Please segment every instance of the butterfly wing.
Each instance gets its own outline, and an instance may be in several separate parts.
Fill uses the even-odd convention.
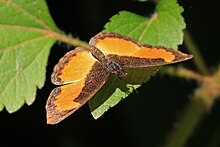
[[[136,41],[129,37],[121,36],[120,34],[114,33],[100,33],[94,37],[90,40],[90,46],[94,46],[100,50],[108,56],[111,60],[115,61],[125,68],[145,67],[158,66],[175,63],[190,59],[192,58],[192,55],[189,55],[173,49],[172,48],[158,47],[153,47],[147,44],[143,45],[142,46],[140,42]]]
[[[65,84],[79,81],[86,78],[86,77],[88,73],[92,68],[92,67],[97,60],[86,50],[82,48],[79,47],[75,49],[71,51],[70,51],[63,56],[55,66],[53,72],[51,76],[51,80],[53,84],[57,85],[61,85]]]
[[[76,48],[76,49],[67,53],[59,62],[55,67],[54,72],[52,75],[52,79],[54,83],[59,84],[67,84],[62,86],[55,88],[51,93],[47,101],[46,107],[47,117],[47,124],[54,124],[58,123],[73,113],[89,100],[104,84],[110,75],[106,68],[96,60],[94,58],[91,54],[82,48]],[[74,71],[78,69],[80,71]]]
[[[111,61],[114,61],[120,64],[122,68],[129,68],[148,67],[154,67],[159,66],[176,63],[191,59],[192,57],[192,55],[185,54],[181,52],[177,51],[173,49],[161,47],[154,48],[144,47],[143,45],[143,49],[142,49],[135,54],[131,56],[119,56],[115,54],[109,54],[108,57]],[[172,56],[170,55],[174,56],[171,58],[167,56],[165,56],[161,53],[166,53],[173,53],[169,55]],[[148,55],[152,52],[155,52],[151,54],[153,55]]]

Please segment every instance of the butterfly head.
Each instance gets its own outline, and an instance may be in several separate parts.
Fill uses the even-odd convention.
[[[126,77],[127,73],[125,73],[122,67],[117,63],[113,61],[107,61],[106,65],[109,72],[113,74],[115,74],[120,78]]]

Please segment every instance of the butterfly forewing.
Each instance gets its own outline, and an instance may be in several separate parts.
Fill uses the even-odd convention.
[[[52,82],[57,85],[60,85],[69,83],[79,81],[86,78],[87,75],[92,68],[93,64],[98,61],[91,55],[91,53],[84,49],[79,47],[75,49],[71,51],[70,51],[63,56],[54,68],[54,70],[51,77]]]
[[[128,67],[132,68],[139,67],[145,67],[160,66],[162,65],[175,63],[190,59],[192,58],[192,55],[189,55],[173,49],[172,48],[158,47],[153,47],[150,45],[144,44],[146,45],[141,45],[141,43],[128,37],[126,37],[116,33],[110,33],[106,32],[108,33],[100,33],[92,38],[90,41],[90,45],[94,46],[100,50],[107,55],[109,59],[114,61],[118,63],[124,67]]]

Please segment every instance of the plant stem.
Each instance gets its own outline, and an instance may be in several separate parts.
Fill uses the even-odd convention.
[[[53,37],[59,40],[60,41],[67,43],[76,47],[82,47],[86,49],[90,48],[89,47],[88,43],[85,42],[78,39],[72,38],[64,34],[50,30],[46,30],[48,31],[45,31],[45,35],[46,34],[51,37]]]
[[[195,90],[193,98],[191,100],[189,105],[182,114],[183,114],[181,119],[179,121],[178,127],[169,134],[167,141],[164,147],[183,147],[193,132],[199,122],[205,113],[206,112],[211,109],[211,108],[216,100],[220,97],[220,69],[219,69],[211,76],[205,76],[184,68],[175,68],[169,67],[164,70],[164,72],[174,76],[187,78],[192,79],[193,79],[200,82],[200,86]],[[211,143],[216,144],[218,143],[215,137]]]
[[[165,73],[171,76],[175,76],[181,78],[190,79],[202,82],[208,82],[212,80],[213,79],[209,76],[206,76],[199,73],[197,73],[189,69],[187,69],[183,67],[179,67],[167,66],[167,67],[162,69],[163,73]]]
[[[206,103],[200,98],[195,97],[191,102],[188,107],[187,106],[180,121],[178,124],[177,128],[168,136],[167,141],[164,147],[183,147],[189,138],[199,122],[206,111]]]
[[[184,43],[186,47],[189,51],[190,53],[194,55],[194,56],[193,60],[196,66],[201,73],[205,75],[209,75],[209,71],[204,61],[204,60],[201,55],[198,49],[198,48],[194,42],[190,34],[186,29],[184,32]]]

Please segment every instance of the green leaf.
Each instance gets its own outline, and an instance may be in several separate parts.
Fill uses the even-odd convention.
[[[185,27],[185,23],[183,18],[180,14],[183,12],[183,8],[177,4],[176,0],[160,0],[156,7],[156,10],[153,15],[149,18],[144,17],[127,11],[122,11],[118,14],[112,17],[109,22],[105,25],[105,32],[117,32],[123,35],[131,37],[139,41],[144,44],[150,44],[154,46],[162,46],[171,47],[177,49],[177,46],[182,43],[183,39],[183,30]],[[90,109],[94,118],[96,119],[103,115],[108,109],[114,106],[122,99],[127,97],[133,90],[135,88],[139,87],[143,82],[147,82],[150,78],[150,77],[156,73],[156,68],[141,68],[127,71],[128,75],[125,79],[121,80],[115,76],[111,77],[101,90],[89,101]]]
[[[53,45],[56,40],[53,36],[53,32],[58,31],[58,30],[49,14],[47,6],[45,0],[32,1],[34,0],[0,0],[0,68],[0,111],[5,107],[9,113],[14,112],[18,110],[25,102],[29,105],[32,104],[35,98],[37,87],[40,88],[44,85],[47,61],[51,46]]]
[[[94,118],[96,119],[103,115],[108,109],[114,106],[119,103],[120,100],[127,97],[128,95],[132,93],[134,89],[138,88],[142,83],[147,81],[149,80],[151,76],[155,74],[158,68],[154,68],[150,67],[152,68],[141,68],[133,70],[134,69],[125,69],[125,72],[129,74],[125,77],[127,78],[119,79],[116,75],[112,75],[102,88],[89,102],[90,109]]]
[[[156,12],[149,18],[144,17],[130,12],[124,11],[118,12],[120,13],[114,16],[109,20],[112,22],[107,23],[105,26],[105,31],[113,32],[117,32],[123,35],[129,36],[145,44],[150,44],[154,46],[163,46],[170,47],[176,49],[179,44],[182,44],[183,38],[183,30],[185,27],[185,23],[183,18],[181,14],[183,12],[183,8],[179,6],[176,2],[176,0],[160,0],[156,7]]]

